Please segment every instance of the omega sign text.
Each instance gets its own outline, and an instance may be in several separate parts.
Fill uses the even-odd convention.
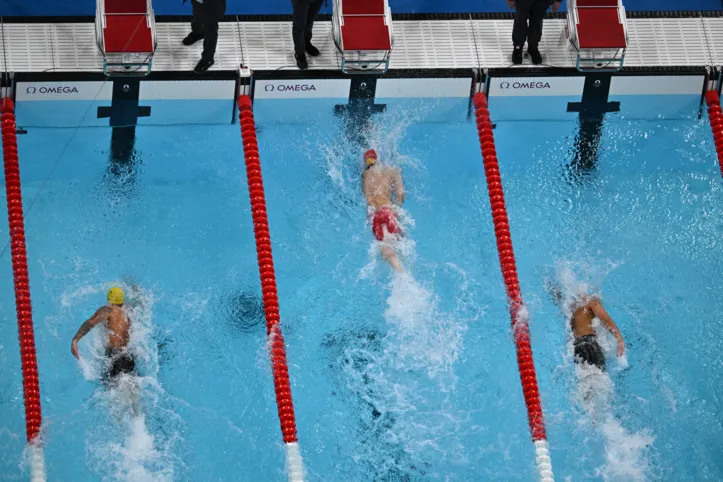
[[[510,83],[505,81],[500,83],[500,89],[526,90],[533,89],[551,89],[549,82],[514,82]]]
[[[267,92],[275,92],[273,91],[282,92],[298,92],[317,91],[316,87],[312,84],[293,84],[289,85],[285,84],[281,84],[275,85],[271,84],[267,84],[264,89]]]
[[[40,86],[42,87],[29,86],[26,90],[27,95],[28,94],[78,94],[78,89],[74,86]]]

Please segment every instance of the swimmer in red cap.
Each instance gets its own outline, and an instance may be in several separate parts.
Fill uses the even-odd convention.
[[[377,240],[383,243],[381,247],[382,256],[388,261],[395,270],[402,271],[402,267],[397,255],[389,243],[397,241],[403,234],[397,215],[395,204],[400,205],[404,202],[405,194],[401,171],[397,168],[377,165],[377,155],[375,150],[371,149],[364,153],[364,159],[366,167],[362,177],[363,191],[369,205],[370,217],[372,217],[372,230]]]

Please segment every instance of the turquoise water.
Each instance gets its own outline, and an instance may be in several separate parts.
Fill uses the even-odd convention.
[[[535,470],[475,128],[473,122],[419,122],[443,104],[410,102],[376,118],[363,146],[344,139],[341,121],[330,114],[299,124],[262,123],[259,136],[280,301],[300,442],[309,480],[533,480]],[[20,141],[31,285],[42,388],[48,477],[60,480],[285,480],[283,453],[258,297],[258,275],[238,126],[139,127],[136,174],[108,176],[108,129],[31,129]],[[495,133],[522,289],[530,311],[532,342],[557,480],[716,480],[721,477],[720,356],[716,349],[723,307],[719,301],[723,194],[708,124],[699,120],[607,122],[597,173],[578,182],[565,171],[576,127],[573,120],[561,122],[498,122]],[[546,296],[544,279],[557,276],[569,290],[583,282],[596,286],[627,341],[629,368],[622,371],[610,354],[604,409],[592,415],[580,402],[565,318]],[[105,289],[118,279],[137,281],[146,309],[138,312],[133,342],[139,360],[145,417],[130,421],[119,396],[98,387],[100,336],[90,334],[80,345],[85,362],[79,365],[70,354],[70,341],[77,328],[104,300]],[[400,249],[411,274],[395,278],[376,254],[360,186],[360,153],[372,145],[386,161],[402,166],[408,195],[405,206],[408,237]],[[0,277],[0,383],[11,388],[0,393],[0,472],[20,480],[24,426],[11,278]],[[11,273],[9,255],[0,257],[0,271]],[[260,100],[254,108],[263,119],[265,104]]]

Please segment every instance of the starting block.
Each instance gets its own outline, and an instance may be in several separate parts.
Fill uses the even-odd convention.
[[[577,54],[576,68],[580,71],[618,71],[622,69],[628,41],[625,10],[620,0],[569,0],[567,22],[565,29],[567,38]]]
[[[150,0],[97,0],[95,24],[97,45],[104,59],[104,75],[146,76],[150,73],[153,58],[157,44],[154,14]]]
[[[342,58],[342,72],[347,73],[384,73],[388,70],[393,42],[392,19],[387,0],[334,0],[334,10],[332,18],[332,25],[334,40]]]

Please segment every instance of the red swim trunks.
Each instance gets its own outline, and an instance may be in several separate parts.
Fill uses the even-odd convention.
[[[371,228],[377,240],[381,241],[384,239],[385,231],[390,234],[395,234],[402,235],[402,231],[396,214],[391,207],[383,206],[375,211]]]

